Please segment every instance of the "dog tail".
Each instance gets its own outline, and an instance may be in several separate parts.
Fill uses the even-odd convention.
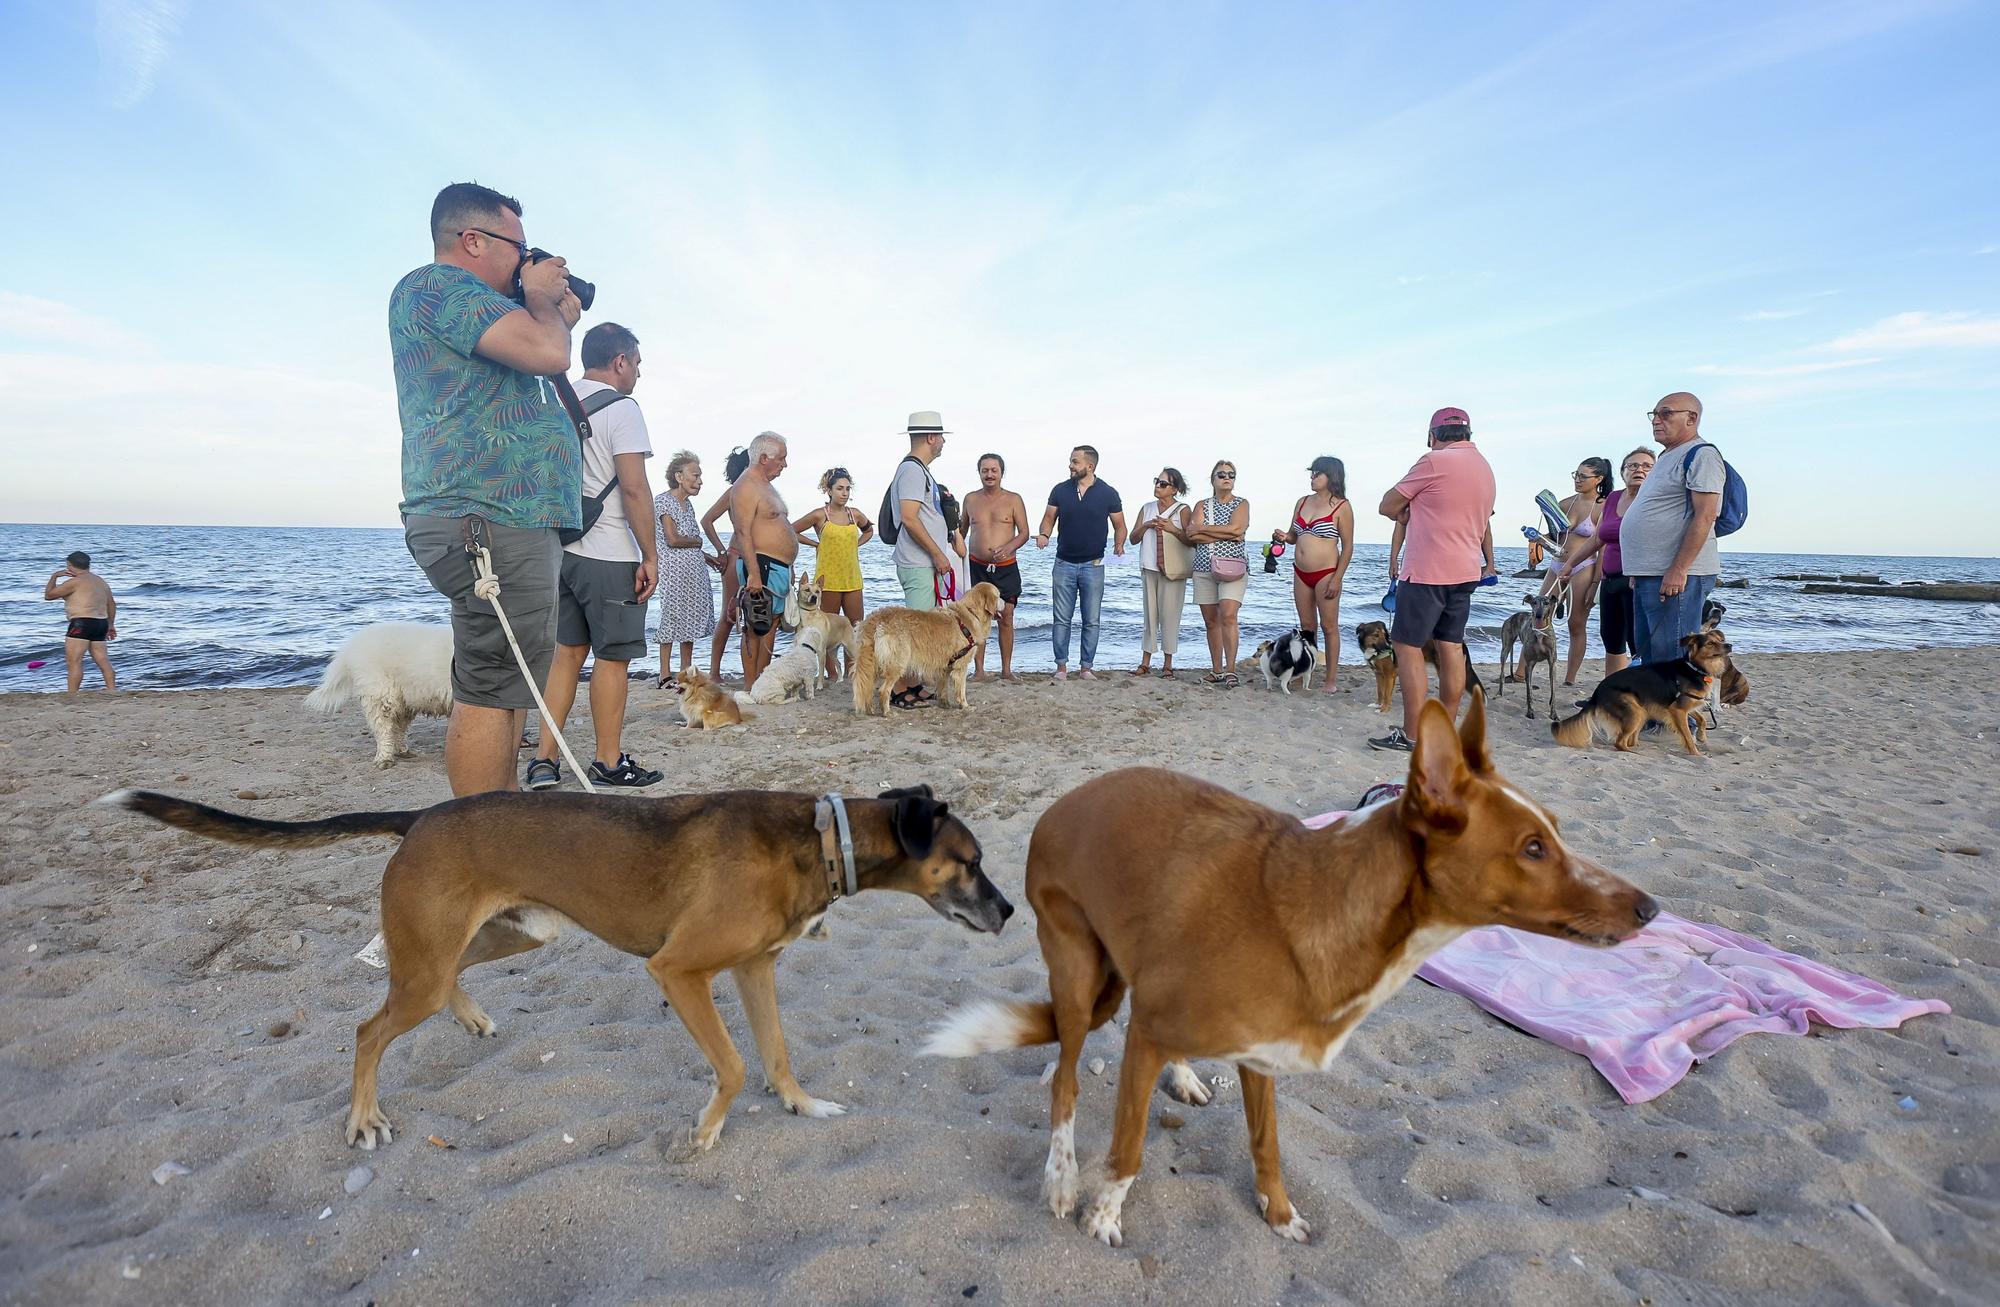
[[[1594,736],[1592,720],[1596,709],[1593,695],[1591,703],[1569,718],[1557,720],[1551,723],[1551,734],[1559,744],[1575,748],[1589,748]]]
[[[1004,1002],[983,999],[958,1010],[935,1031],[922,1050],[924,1056],[967,1057],[982,1053],[1049,1043],[1057,1038],[1052,1003]]]
[[[304,704],[308,709],[322,713],[330,713],[353,701],[355,690],[350,662],[343,650],[336,654],[328,666],[319,685],[305,697]]]
[[[873,712],[876,691],[877,663],[873,638],[860,638],[858,642],[858,657],[849,673],[852,686],[854,710],[857,715],[867,715]]]
[[[216,840],[273,847],[313,847],[350,838],[374,835],[404,836],[423,814],[422,810],[347,813],[315,821],[285,822],[248,817],[160,793],[144,790],[122,789],[96,799],[97,804],[140,813],[159,822]]]
[[[751,693],[739,690],[734,692],[733,696],[736,703],[742,706],[754,706],[758,702]]]

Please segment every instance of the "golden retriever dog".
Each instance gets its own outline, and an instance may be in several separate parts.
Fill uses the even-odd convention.
[[[880,608],[866,616],[858,632],[858,658],[852,684],[856,714],[886,716],[895,683],[908,675],[939,689],[942,705],[967,707],[966,682],[973,652],[982,645],[1004,602],[996,585],[982,581],[961,599],[930,612],[898,607]]]
[[[825,679],[829,681],[853,676],[857,654],[857,639],[854,625],[844,614],[823,612],[821,608],[822,585],[818,579],[801,570],[795,582],[793,598],[781,618],[782,624],[803,634],[808,631],[816,631],[820,638],[819,646],[824,652]],[[840,674],[836,677],[834,655],[837,648],[841,654]]]
[[[682,669],[674,680],[684,726],[714,730],[754,720],[755,715],[743,711],[731,695],[714,684],[706,674],[693,667]]]

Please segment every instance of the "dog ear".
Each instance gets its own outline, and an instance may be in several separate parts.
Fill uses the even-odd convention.
[[[885,800],[897,800],[912,796],[930,799],[934,797],[934,791],[929,785],[921,783],[915,786],[891,788],[880,793],[878,797]]]
[[[1470,702],[1459,731],[1461,750],[1466,766],[1476,773],[1492,773],[1494,768],[1486,737],[1486,717],[1483,688],[1476,686],[1470,690]]]
[[[1469,818],[1463,790],[1469,777],[1463,746],[1448,713],[1437,700],[1429,700],[1422,709],[1403,801],[1404,826],[1423,833],[1457,834],[1465,829]]]
[[[941,813],[944,806],[930,799],[928,786],[923,786],[921,794],[908,791],[890,791],[896,795],[893,825],[898,844],[910,859],[921,859],[928,856],[932,849],[938,827],[942,824]]]

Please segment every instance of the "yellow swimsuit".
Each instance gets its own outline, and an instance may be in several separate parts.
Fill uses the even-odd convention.
[[[817,575],[824,590],[836,592],[859,591],[864,587],[858,555],[860,528],[854,524],[839,524],[824,520],[818,528]]]

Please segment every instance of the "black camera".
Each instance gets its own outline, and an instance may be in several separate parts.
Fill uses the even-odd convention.
[[[578,299],[582,310],[589,311],[594,301],[595,285],[566,272],[568,288]],[[528,249],[526,263],[538,263],[554,257],[550,252],[537,247]],[[525,302],[519,275],[517,270],[514,299],[520,302]]]

